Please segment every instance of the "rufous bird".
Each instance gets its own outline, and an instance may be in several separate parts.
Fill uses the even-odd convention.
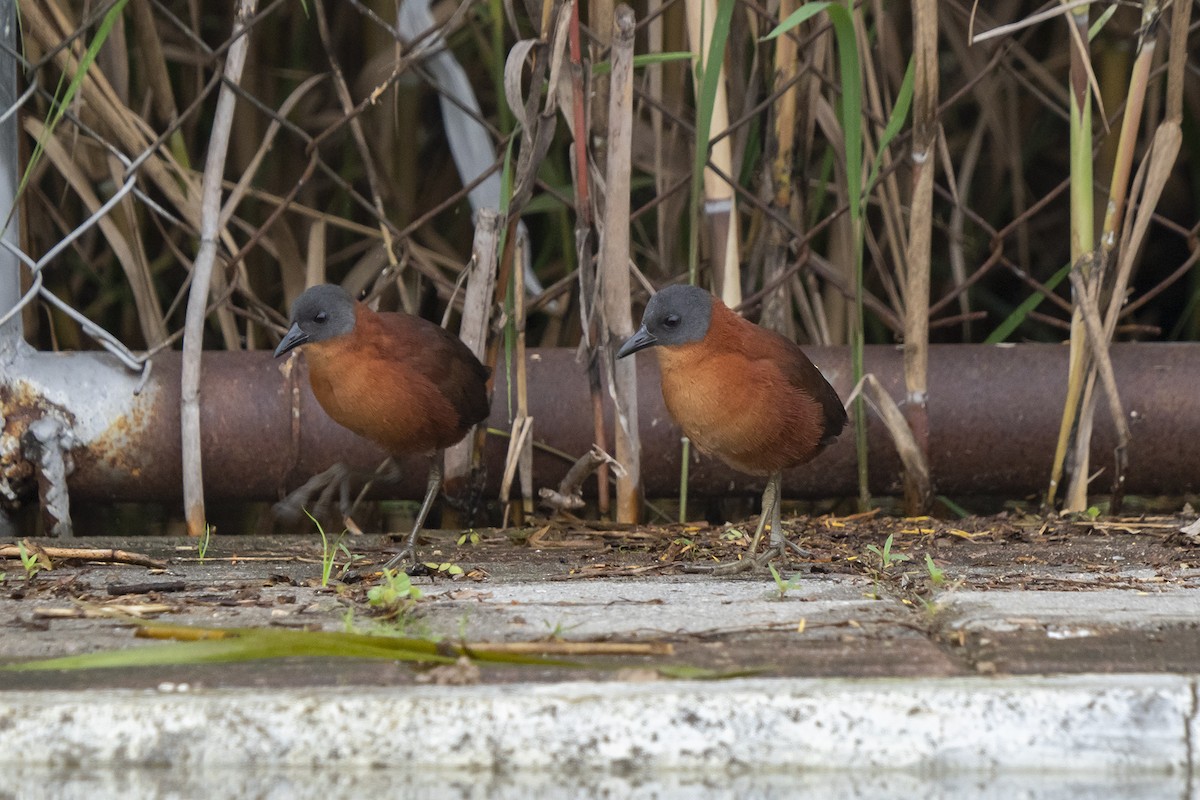
[[[391,569],[414,556],[417,538],[442,483],[441,451],[460,441],[490,413],[486,383],[490,372],[459,338],[426,319],[399,312],[376,312],[356,301],[340,286],[325,284],[309,288],[294,302],[290,314],[290,327],[274,352],[275,358],[300,347],[306,360],[312,392],[332,420],[379,445],[392,455],[436,454],[429,471],[426,495],[405,546],[384,566]]]
[[[791,546],[782,533],[780,501],[781,471],[810,462],[838,437],[848,420],[845,409],[835,390],[797,345],[781,335],[744,320],[708,291],[694,286],[676,285],[663,288],[648,301],[640,329],[619,348],[618,359],[654,346],[661,370],[661,389],[667,410],[693,444],[743,473],[770,477],[763,492],[761,516],[749,551],[751,558],[731,566],[733,571],[762,565]],[[758,560],[753,557],[769,518],[771,531],[770,546]]]

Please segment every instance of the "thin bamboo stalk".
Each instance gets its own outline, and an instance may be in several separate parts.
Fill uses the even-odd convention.
[[[214,271],[220,227],[222,181],[236,104],[236,94],[233,88],[239,84],[249,45],[248,37],[241,34],[257,8],[257,0],[239,0],[233,26],[233,39],[224,68],[225,80],[220,91],[209,143],[208,155],[201,186],[200,245],[194,265],[186,312],[181,379],[181,436],[184,503],[188,534],[197,537],[204,533],[205,525],[199,398],[205,313]]]
[[[713,52],[712,42],[716,26],[718,0],[696,0],[686,4],[689,35],[698,74],[706,74],[711,65],[720,70],[712,103],[707,142],[696,141],[696,147],[708,150],[710,163],[726,175],[734,175],[730,137],[724,135],[729,126],[729,115],[723,52]],[[725,303],[733,309],[742,303],[739,260],[739,235],[734,188],[717,172],[706,166],[703,176],[705,216],[710,238],[715,288]],[[704,102],[700,84],[695,87],[698,104]]]
[[[614,360],[611,354],[620,343],[634,332],[630,301],[629,246],[630,183],[631,177],[633,54],[635,20],[633,10],[623,4],[616,9],[613,29],[606,181],[606,194],[601,256],[602,300],[610,348],[611,385],[616,411],[616,459],[624,467],[626,475],[618,476],[616,517],[619,522],[636,523],[640,515],[640,440],[638,430],[637,380],[634,359]]]
[[[796,135],[797,99],[799,88],[793,84],[799,71],[798,48],[794,36],[786,35],[775,39],[773,87],[780,94],[773,108],[773,124],[767,150],[776,153],[769,169],[771,202],[782,216],[790,216],[793,202],[801,202],[794,196],[792,180],[794,146]],[[791,305],[792,283],[780,281],[775,289],[768,291],[764,297],[760,324],[775,330],[789,338],[795,338]],[[786,270],[790,246],[789,238],[781,226],[768,221],[767,245],[763,263],[763,285],[768,286]],[[787,18],[798,6],[798,0],[781,0],[779,18]],[[803,303],[808,302],[803,298],[798,298]]]

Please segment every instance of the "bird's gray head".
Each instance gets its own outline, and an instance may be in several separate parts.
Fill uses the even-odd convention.
[[[713,298],[710,292],[699,287],[687,285],[672,285],[664,288],[652,297],[645,310],[640,329],[624,343],[618,352],[616,357],[621,358],[648,347],[680,345],[701,341],[708,332],[712,314]]]
[[[355,326],[355,301],[343,288],[332,284],[323,284],[308,289],[293,303],[290,315],[291,326],[274,352],[275,358],[303,344],[326,341],[352,332]]]

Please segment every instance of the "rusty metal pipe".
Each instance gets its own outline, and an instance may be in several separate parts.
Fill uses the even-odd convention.
[[[6,425],[0,443],[1,476],[36,496],[36,485],[13,445],[32,421],[49,414],[66,421],[74,437],[71,495],[82,500],[176,502],[180,497],[178,393],[180,361],[177,352],[159,355],[144,389],[135,397],[136,380],[106,354],[92,353],[28,353],[0,375],[0,409]],[[1067,350],[1058,345],[945,345],[930,348],[929,401],[931,470],[937,491],[950,494],[1018,496],[1044,491],[1064,396]],[[379,449],[329,421],[312,396],[301,360],[276,361],[267,353],[212,353],[205,355],[202,395],[202,424],[207,496],[212,500],[275,500],[336,460],[370,471],[383,456]],[[1131,493],[1182,493],[1200,491],[1200,403],[1200,344],[1142,344],[1114,346],[1114,367],[1133,430],[1128,488]],[[586,372],[571,350],[530,350],[529,379],[535,439],[577,456],[592,444],[591,401]],[[679,432],[665,415],[654,357],[638,358],[644,485],[650,497],[677,493],[680,455]],[[785,474],[784,492],[795,497],[852,495],[856,490],[853,439],[845,434],[820,460]],[[692,492],[713,495],[757,492],[762,483],[701,455],[689,470]],[[885,431],[873,419],[870,430],[872,486],[876,493],[897,493],[899,463]],[[902,353],[897,347],[868,347],[865,365],[895,397],[903,397]],[[805,348],[844,397],[849,391],[849,358],[845,348]],[[401,463],[405,476],[389,495],[419,499],[425,487],[426,463],[413,457]],[[556,485],[571,465],[561,458],[535,450],[535,478],[539,485]],[[1110,465],[1114,439],[1111,424],[1099,413],[1093,444],[1093,464]],[[492,490],[499,484],[507,442],[489,435],[485,461]],[[507,429],[505,375],[498,375],[490,427]],[[1108,478],[1102,475],[1095,488],[1104,492]]]

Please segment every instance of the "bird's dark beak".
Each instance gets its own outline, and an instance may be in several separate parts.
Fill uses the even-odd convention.
[[[305,344],[309,339],[309,335],[302,330],[297,323],[293,323],[275,350],[274,355],[276,358],[298,346]]]
[[[643,324],[638,331],[623,344],[617,353],[617,358],[623,358],[640,350],[656,345],[657,341],[656,337],[648,331]]]

